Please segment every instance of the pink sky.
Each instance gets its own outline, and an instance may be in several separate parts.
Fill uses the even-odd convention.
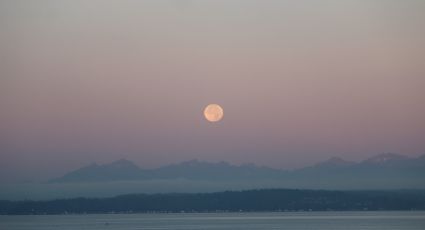
[[[0,112],[0,175],[12,174],[24,178],[45,178],[55,176],[93,161],[103,163],[126,157],[147,168],[196,158],[208,161],[226,161],[237,164],[251,162],[278,168],[296,168],[335,156],[357,161],[381,152],[394,152],[414,156],[425,153],[425,3],[421,1],[381,1],[375,0],[311,1],[24,1],[0,1]],[[203,107],[210,103],[223,105],[225,115],[222,121],[211,125],[202,118]]]

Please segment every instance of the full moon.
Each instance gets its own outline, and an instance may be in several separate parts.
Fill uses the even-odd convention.
[[[215,122],[219,121],[223,118],[224,112],[223,114],[223,110],[221,106],[217,104],[209,104],[204,110],[204,115],[207,120],[211,122]]]

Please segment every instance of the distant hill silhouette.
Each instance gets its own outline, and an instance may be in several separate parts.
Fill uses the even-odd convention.
[[[212,163],[195,160],[186,161],[178,164],[173,164],[150,170],[141,169],[136,165],[130,161],[123,159],[111,163],[102,165],[92,164],[68,173],[62,177],[50,181],[53,182],[76,182],[99,181],[134,180],[171,179],[176,179],[180,178],[198,180],[233,180],[263,178],[279,178],[284,171],[263,167],[258,167],[252,164],[237,166],[224,162]]]
[[[100,165],[93,163],[89,165],[68,173],[62,177],[57,179],[52,180],[52,182],[65,182],[98,181],[104,181],[127,180],[135,180],[142,179],[145,172],[149,172],[145,170],[140,169],[137,165],[132,162],[125,159],[121,159],[108,164]]]
[[[233,212],[272,211],[345,211],[386,210],[425,210],[425,190],[372,191],[337,191],[282,189],[261,189],[263,190],[233,191],[210,193],[179,193],[157,194],[143,194],[123,195],[110,198],[84,198],[62,199],[47,201],[0,201],[0,215],[56,214],[89,213],[130,213],[153,212],[218,212],[229,211]]]
[[[337,186],[359,188],[367,188],[371,186],[375,188],[425,188],[425,155],[417,158],[410,158],[402,155],[390,153],[384,153],[372,157],[360,162],[353,162],[334,157],[326,161],[307,167],[291,171],[274,169],[266,167],[261,167],[251,164],[237,166],[224,162],[211,163],[195,160],[187,161],[177,164],[173,164],[154,169],[142,169],[130,161],[123,159],[105,165],[92,164],[68,173],[62,177],[51,180],[52,183],[104,182],[109,181],[135,181],[185,179],[197,181],[212,181],[216,182],[225,181],[247,181],[252,182],[264,180],[273,180],[281,182],[280,185],[286,184],[290,187],[304,187],[323,188],[339,188]]]

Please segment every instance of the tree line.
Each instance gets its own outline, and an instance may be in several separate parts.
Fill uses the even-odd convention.
[[[269,211],[329,211],[378,210],[425,210],[425,190],[369,191],[337,191],[315,190],[283,189],[260,189],[262,190],[232,191],[209,193],[179,193],[157,194],[134,194],[105,198],[79,198],[38,201],[25,200],[21,201],[0,201],[0,214],[5,215],[55,214],[108,213],[135,213],[158,212],[242,212]]]

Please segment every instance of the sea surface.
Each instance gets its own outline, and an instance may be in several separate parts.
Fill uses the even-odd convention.
[[[248,230],[286,229],[291,230],[367,230],[371,229],[378,230],[425,230],[425,212],[414,211],[408,212],[370,212],[276,212],[270,213],[266,212],[256,213],[190,213],[168,214],[99,214],[77,215],[38,215],[16,216],[0,216],[0,229],[5,230],[71,230],[69,229],[82,230],[108,229],[115,230],[134,230],[138,229],[149,230],[163,230],[170,229],[189,230],[193,229]]]

